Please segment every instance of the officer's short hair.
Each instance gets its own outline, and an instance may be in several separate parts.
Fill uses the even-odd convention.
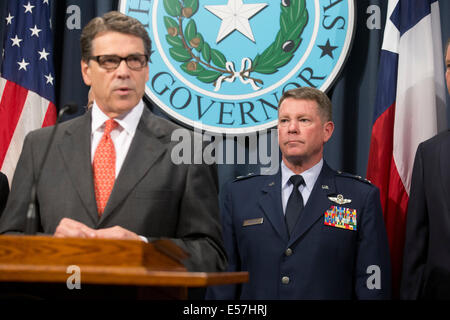
[[[298,100],[310,100],[315,101],[318,105],[319,113],[321,118],[323,122],[332,121],[332,105],[330,100],[326,94],[320,90],[310,87],[300,87],[298,88],[292,89],[284,92],[280,100],[279,99],[278,110],[279,110],[282,103],[285,99],[290,98]]]

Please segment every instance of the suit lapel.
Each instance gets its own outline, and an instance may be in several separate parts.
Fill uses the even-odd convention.
[[[136,130],[135,135],[118,176],[116,180],[105,210],[100,220],[100,223],[112,213],[116,207],[122,203],[128,196],[138,182],[149,170],[160,156],[167,151],[167,146],[161,143],[159,139],[161,136],[157,129],[158,125],[148,110],[144,108],[144,110]]]
[[[281,170],[278,170],[277,174],[272,176],[268,176],[262,188],[262,194],[259,200],[259,205],[274,228],[280,237],[286,242],[288,239],[287,230],[282,210],[281,191]]]
[[[323,218],[325,211],[330,207],[328,196],[336,194],[335,177],[334,171],[329,168],[325,161],[324,161],[322,170],[314,186],[310,196],[302,214],[301,218],[297,223],[289,240],[289,246],[296,241],[311,228],[311,227],[318,219]]]
[[[73,182],[73,185],[79,196],[83,205],[96,226],[98,219],[97,207],[95,199],[90,151],[91,145],[91,115],[88,111],[79,121],[67,128],[58,147],[60,151],[68,173]]]

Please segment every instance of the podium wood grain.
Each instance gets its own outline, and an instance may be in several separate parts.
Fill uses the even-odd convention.
[[[187,257],[186,253],[169,240],[159,240],[148,244],[141,241],[68,238],[61,239],[48,236],[13,236],[5,235],[0,237],[0,282],[12,282],[65,283],[71,273],[67,271],[69,266],[74,265],[80,267],[81,283],[87,284],[141,286],[178,288],[178,292],[175,296],[186,298],[186,288],[191,287],[203,287],[213,285],[239,283],[248,281],[248,272],[222,273],[188,272],[182,263],[182,259]]]

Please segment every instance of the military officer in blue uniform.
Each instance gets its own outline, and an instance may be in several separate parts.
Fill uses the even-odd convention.
[[[391,294],[391,270],[387,237],[382,214],[378,189],[363,178],[335,171],[323,160],[323,147],[333,134],[334,126],[331,117],[331,102],[325,94],[317,89],[302,87],[285,92],[279,102],[278,119],[279,144],[282,155],[281,168],[275,176],[251,175],[239,178],[227,184],[221,205],[224,239],[229,259],[229,271],[249,271],[249,283],[210,287],[207,292],[207,299],[389,299]]]

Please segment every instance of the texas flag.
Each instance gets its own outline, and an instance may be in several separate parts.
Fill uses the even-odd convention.
[[[444,68],[440,22],[439,5],[437,0],[393,0],[388,2],[388,10],[380,59],[377,92],[367,174],[367,178],[380,189],[384,218],[389,240],[392,268],[394,296],[398,296],[398,291],[401,273],[406,223],[406,215],[414,158],[419,143],[435,135],[446,128]]]

